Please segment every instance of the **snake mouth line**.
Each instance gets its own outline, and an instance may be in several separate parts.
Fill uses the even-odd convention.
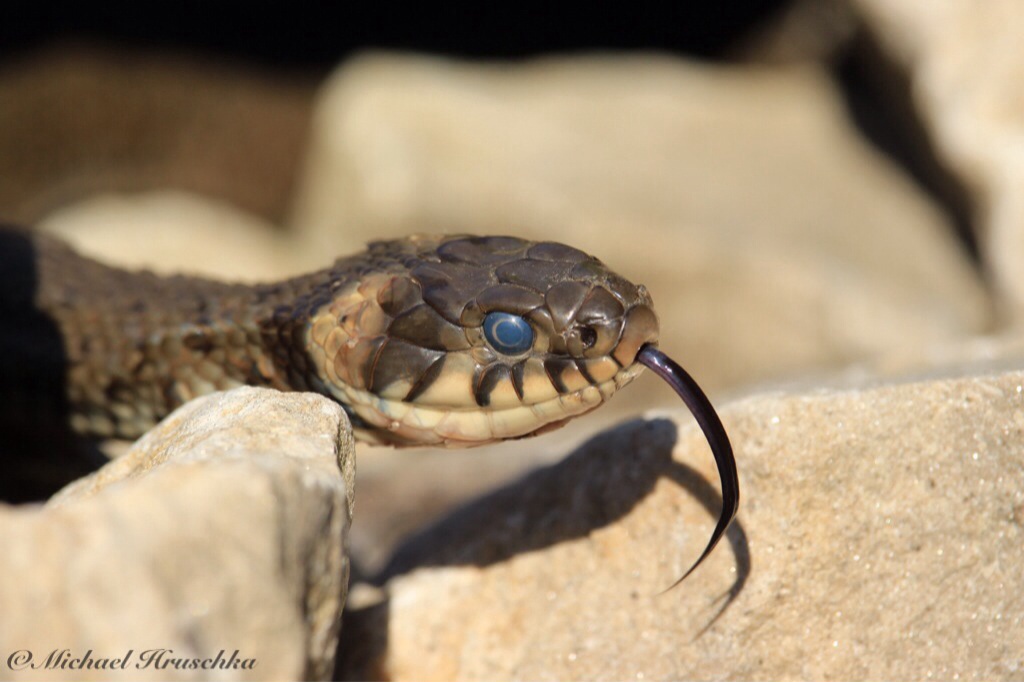
[[[457,447],[467,447],[489,442],[530,435],[590,411],[609,399],[618,390],[632,381],[644,369],[640,364],[634,363],[621,369],[610,379],[534,403],[498,409],[481,409],[477,407],[438,407],[382,398],[372,393],[343,385],[331,388],[336,397],[375,429],[362,435],[375,442],[398,444],[409,442]]]

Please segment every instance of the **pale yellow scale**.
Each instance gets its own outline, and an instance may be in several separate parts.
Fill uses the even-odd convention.
[[[598,383],[592,386],[578,369],[570,367],[560,377],[569,392],[560,395],[539,358],[528,358],[523,366],[522,385],[524,397],[521,401],[510,378],[504,378],[492,388],[487,408],[475,404],[473,381],[482,354],[490,358],[494,352],[482,347],[447,353],[441,374],[411,403],[403,401],[413,386],[415,378],[394,382],[378,396],[369,392],[365,384],[368,367],[391,320],[377,302],[377,293],[394,279],[383,273],[339,291],[332,301],[314,314],[306,330],[312,360],[325,370],[328,389],[362,419],[398,439],[426,444],[467,445],[525,435],[537,430],[540,425],[556,422],[590,411],[639,373],[639,367],[621,368],[609,356],[585,359],[587,373]],[[363,431],[360,435],[367,440],[388,440]],[[470,340],[478,338],[467,331]]]

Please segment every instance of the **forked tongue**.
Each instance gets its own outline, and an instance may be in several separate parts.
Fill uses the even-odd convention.
[[[670,358],[651,344],[646,344],[639,350],[636,360],[665,380],[683,400],[701,428],[715,457],[722,490],[722,508],[718,522],[705,549],[690,569],[666,590],[672,589],[688,577],[710,554],[724,534],[737,512],[739,503],[739,483],[736,465],[731,445],[726,432],[714,408],[704,393],[692,377]]]

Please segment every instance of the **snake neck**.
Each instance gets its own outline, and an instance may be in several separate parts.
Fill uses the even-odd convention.
[[[35,401],[62,409],[74,430],[101,436],[136,438],[181,404],[198,395],[248,384],[288,390],[312,388],[305,357],[298,357],[288,336],[302,331],[294,325],[296,307],[307,305],[307,296],[296,296],[297,291],[309,291],[307,278],[259,286],[229,284],[193,277],[161,277],[149,272],[129,272],[83,258],[62,243],[42,235],[0,229],[0,310],[6,319],[0,333],[0,393],[23,396],[32,392],[48,394]]]

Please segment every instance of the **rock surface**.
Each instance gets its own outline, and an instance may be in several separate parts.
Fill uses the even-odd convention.
[[[44,506],[0,507],[0,538],[7,549],[0,561],[5,579],[0,585],[0,648],[5,656],[27,649],[40,665],[52,650],[68,649],[74,659],[90,651],[93,660],[131,655],[126,668],[132,679],[320,679],[330,674],[348,578],[346,536],[351,515],[354,462],[351,437],[343,411],[333,402],[312,394],[283,394],[264,389],[243,388],[201,398],[176,411],[119,459],[65,489]],[[151,649],[170,649],[165,658],[213,659],[223,650],[223,658],[256,659],[252,669],[194,670],[156,669],[156,663],[137,669]],[[110,670],[18,670],[18,679],[111,679]]]
[[[982,3],[918,0],[854,0],[865,21],[890,57],[902,66],[909,75],[915,104],[941,157],[971,192],[981,250],[1009,312],[1019,324],[1024,312],[1024,272],[1019,265],[1024,259],[1024,137],[1024,41],[1024,5],[1013,0],[997,0]]]
[[[857,390],[761,395],[729,405],[722,414],[737,450],[743,498],[739,520],[715,554],[689,580],[665,594],[658,593],[684,572],[708,538],[717,504],[712,463],[699,431],[678,413],[622,426],[599,436],[564,461],[474,502],[402,547],[389,568],[385,598],[346,615],[342,677],[385,679],[1019,679],[1024,663],[1019,645],[1024,638],[1024,490],[1024,372],[884,385]]]
[[[162,274],[191,274],[229,281],[252,282],[276,281],[328,265],[334,258],[307,254],[298,241],[266,221],[224,202],[188,192],[164,190],[127,194],[103,194],[79,201],[51,213],[37,223],[37,228],[57,235],[74,246],[81,254],[122,267],[149,269]]]

